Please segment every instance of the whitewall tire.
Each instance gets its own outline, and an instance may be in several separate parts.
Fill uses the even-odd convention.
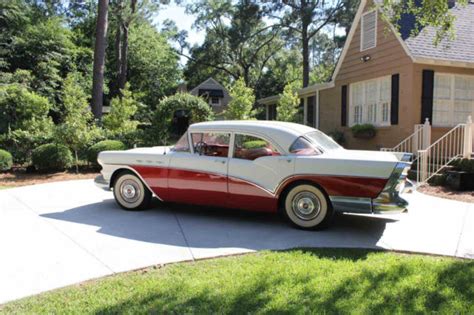
[[[113,187],[113,191],[116,202],[125,210],[142,210],[148,208],[150,205],[152,197],[151,193],[148,189],[139,178],[135,175],[131,173],[126,172],[126,173],[119,174],[117,179],[116,179]]]
[[[284,198],[283,209],[283,213],[290,223],[301,229],[307,229],[311,230],[325,228],[330,222],[333,215],[333,209],[325,194],[318,188],[310,184],[300,184],[290,189]]]

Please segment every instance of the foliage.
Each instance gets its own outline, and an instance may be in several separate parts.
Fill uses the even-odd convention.
[[[148,144],[167,144],[169,138],[172,134],[173,122],[173,115],[178,110],[184,110],[189,111],[189,122],[190,124],[203,121],[209,121],[214,119],[214,114],[208,103],[207,103],[200,97],[185,93],[177,93],[174,95],[169,97],[165,97],[160,103],[154,114],[153,119],[152,127],[150,131],[148,131],[146,142]]]
[[[0,149],[0,171],[7,171],[11,168],[13,164],[13,160],[12,156],[8,151]]]
[[[0,145],[12,153],[15,163],[20,164],[28,163],[30,159],[32,149],[39,145],[52,141],[53,124],[48,115],[51,106],[49,102],[46,98],[29,91],[24,85],[17,83],[0,86]],[[27,78],[26,72],[17,72],[13,75],[20,77]]]
[[[345,144],[345,139],[344,132],[336,130],[333,131],[328,134],[328,135],[341,146]]]
[[[370,124],[358,124],[351,127],[351,131],[352,131],[354,137],[358,138],[369,139],[375,137],[376,133],[376,129],[374,125]]]
[[[129,84],[127,84],[124,90],[121,90],[122,97],[115,97],[111,102],[111,107],[110,112],[103,119],[103,127],[106,129],[108,136],[114,136],[126,134],[131,133],[135,131],[139,122],[132,119],[135,114],[140,106],[143,106],[139,102],[135,100],[134,96],[130,90]]]
[[[260,140],[251,140],[249,141],[243,142],[242,147],[245,149],[252,149],[265,148],[267,145],[266,141]]]
[[[126,148],[125,144],[123,142],[116,140],[104,140],[95,144],[90,147],[89,148],[87,152],[87,159],[90,163],[94,165],[98,165],[97,160],[98,154],[103,151],[112,151],[125,150]]]
[[[165,37],[156,31],[155,27],[149,23],[141,23],[130,28],[130,40],[128,74],[130,83],[133,91],[139,96],[139,100],[149,106],[153,109],[156,104],[156,100],[160,99],[166,95],[170,95],[176,88],[181,75],[178,63],[179,59],[177,54],[168,43]]]
[[[99,130],[93,124],[92,112],[90,111],[87,96],[78,83],[80,76],[78,73],[70,73],[67,77],[64,83],[63,95],[64,105],[64,117],[60,125],[57,126],[56,131],[56,137],[58,142],[65,145],[74,152],[76,169],[78,172],[78,152],[88,146],[94,138],[99,136]]]
[[[263,21],[263,12],[258,2],[250,1],[240,1],[236,3],[230,0],[214,1],[201,0],[191,2],[187,7],[187,11],[196,15],[195,27],[206,30],[206,37],[202,45],[191,48],[189,54],[182,54],[189,59],[185,72],[185,76],[194,86],[210,76],[214,77],[224,84],[242,78],[247,86],[255,88],[261,81],[266,68],[273,55],[283,47],[285,43],[280,36],[280,30],[275,27],[270,27]],[[197,80],[192,79],[195,75],[200,78]]]
[[[9,131],[21,129],[22,130],[32,130],[31,126],[36,122],[50,121],[47,116],[51,106],[46,98],[29,91],[26,87],[18,84],[9,84],[4,86],[0,86],[0,133],[6,133]]]
[[[474,173],[474,160],[472,159],[459,159],[454,161],[450,164],[457,170],[469,173]]]
[[[449,1],[445,0],[426,0],[416,1],[412,0],[408,1],[388,0],[383,0],[382,7],[382,18],[391,22],[393,25],[398,26],[397,21],[405,14],[409,14],[414,16],[415,26],[413,29],[412,35],[416,35],[420,30],[428,26],[433,26],[436,30],[436,35],[434,39],[434,44],[439,44],[442,39],[455,39],[455,31],[454,26],[455,18],[453,14],[449,11],[450,7]],[[457,0],[455,5],[466,5],[469,0]]]
[[[236,80],[233,85],[229,89],[229,94],[231,99],[224,114],[226,119],[235,120],[247,120],[255,118],[256,112],[253,108],[255,101],[255,96],[253,91],[251,88],[247,87],[243,78],[239,78],[241,79]]]
[[[276,119],[280,121],[296,122],[296,114],[298,113],[298,109],[300,100],[297,92],[293,85],[287,84],[284,89],[283,93],[280,96],[277,106],[277,115]]]
[[[122,273],[77,285],[67,287],[9,303],[3,306],[2,311],[8,314],[80,313],[141,314],[167,313],[184,314],[194,313],[199,314],[305,314],[309,313],[326,314],[390,314],[439,313],[472,314],[474,310],[473,298],[474,262],[470,260],[353,249],[323,249],[303,250],[267,251],[251,254],[167,265],[162,267],[151,267],[144,270]]]
[[[26,164],[30,162],[32,150],[38,146],[53,141],[53,125],[49,119],[47,120],[31,120],[27,130],[21,129],[10,131],[4,134],[0,134],[0,145],[8,149],[12,153],[15,164]]]
[[[44,171],[61,171],[70,167],[73,162],[73,158],[70,150],[65,146],[61,144],[43,144],[36,148],[32,152],[32,162],[34,166],[37,170]]]

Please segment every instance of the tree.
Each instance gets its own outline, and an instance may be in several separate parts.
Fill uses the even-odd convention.
[[[254,119],[256,115],[256,111],[252,108],[255,102],[255,96],[252,89],[246,86],[244,79],[240,78],[241,79],[236,80],[233,85],[229,88],[229,92],[231,99],[224,114],[226,119],[235,120],[245,120]]]
[[[260,82],[267,64],[274,54],[282,48],[284,44],[280,37],[280,30],[266,24],[263,20],[263,14],[258,3],[241,0],[235,6],[231,0],[217,1],[200,0],[187,7],[188,12],[198,15],[194,26],[207,30],[205,41],[201,46],[191,48],[190,54],[180,53],[189,59],[188,68],[204,68],[207,73],[216,70],[227,77],[227,82],[231,82],[242,77],[246,85],[253,88]],[[186,74],[192,74],[189,70]]]
[[[56,138],[58,142],[67,146],[74,152],[76,171],[78,173],[78,152],[81,150],[86,148],[94,137],[98,135],[98,130],[93,124],[93,117],[89,107],[89,105],[86,93],[82,90],[79,84],[80,80],[80,74],[72,72],[67,77],[64,83],[63,94],[63,98],[65,114],[62,123],[56,127]]]
[[[92,110],[95,117],[100,119],[102,115],[103,101],[104,72],[105,70],[105,59],[106,41],[108,22],[108,0],[99,0],[98,11],[96,26],[96,37],[94,54],[93,77],[92,100]]]
[[[312,38],[318,34],[328,25],[336,22],[335,18],[338,12],[344,8],[344,2],[341,0],[328,1],[312,0],[302,0],[298,1],[293,1],[275,2],[269,12],[284,11],[280,14],[271,14],[271,17],[280,21],[279,26],[289,29],[291,36],[297,35],[300,39],[302,52],[303,71],[302,82],[304,87],[308,86],[310,82],[310,53],[309,44]]]
[[[284,89],[283,93],[280,94],[280,98],[277,105],[277,115],[276,119],[280,121],[295,122],[296,120],[296,116],[298,112],[299,102],[299,98],[294,86],[290,84],[287,84]]]
[[[103,125],[106,130],[113,136],[121,135],[125,135],[131,133],[135,131],[139,122],[132,119],[137,111],[141,104],[135,100],[132,93],[129,88],[129,84],[126,84],[124,89],[121,92],[122,97],[115,97],[111,102],[111,109],[109,114],[103,118]]]
[[[152,111],[156,106],[159,99],[174,92],[181,77],[181,73],[179,65],[179,57],[175,50],[169,45],[166,38],[156,30],[156,28],[147,21],[143,21],[130,27],[129,42],[128,72],[131,89],[140,101],[150,106]]]

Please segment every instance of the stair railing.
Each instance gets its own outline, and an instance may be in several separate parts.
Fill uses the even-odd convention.
[[[460,158],[471,158],[473,137],[472,133],[473,129],[473,124],[470,116],[469,116],[466,123],[459,124],[449,131],[439,139],[424,150],[418,150],[417,179],[418,184],[426,183],[427,181],[440,172],[453,161]]]
[[[431,126],[428,118],[427,117],[424,124],[416,124],[414,128],[414,133],[409,136],[402,141],[396,146],[392,148],[382,148],[381,151],[390,152],[400,152],[413,153],[413,163],[418,157],[418,152],[430,146],[431,138]]]

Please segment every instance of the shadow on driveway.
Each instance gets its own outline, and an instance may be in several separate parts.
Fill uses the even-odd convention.
[[[42,217],[94,226],[99,228],[96,232],[122,238],[152,243],[176,246],[183,246],[183,236],[188,247],[197,248],[244,248],[253,250],[268,249],[282,249],[301,246],[316,247],[347,247],[378,248],[378,242],[383,234],[387,223],[394,222],[394,220],[373,217],[342,214],[336,215],[333,225],[322,231],[302,231],[291,227],[276,214],[249,212],[239,210],[203,207],[173,204],[167,204],[156,202],[152,209],[145,211],[125,211],[119,208],[113,199],[107,199],[102,202],[90,204],[74,208],[61,212],[42,214]]]

